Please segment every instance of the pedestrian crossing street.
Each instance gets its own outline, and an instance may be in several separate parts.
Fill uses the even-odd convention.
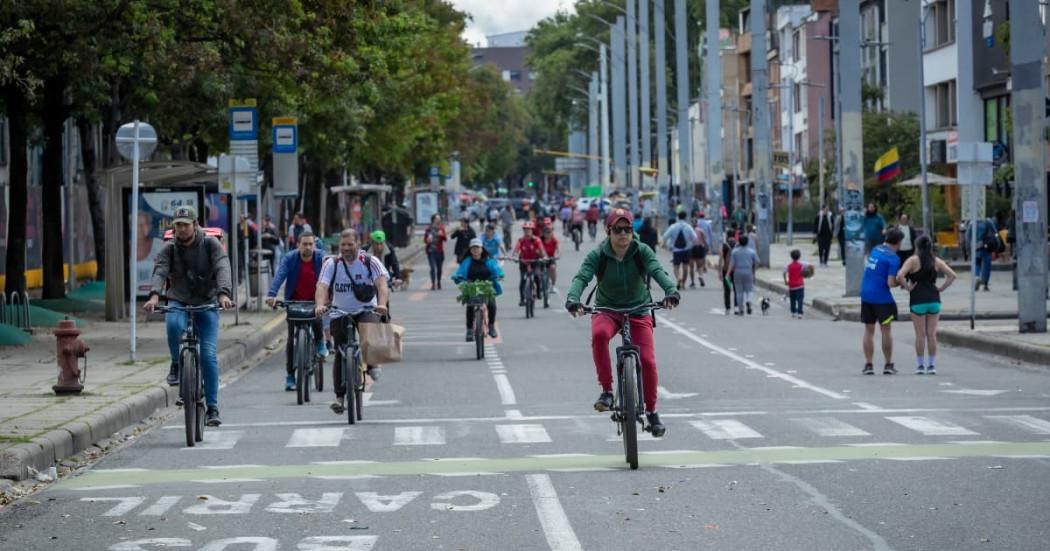
[[[926,437],[998,438],[1005,440],[1045,439],[1050,436],[1050,412],[1042,413],[1043,417],[1027,414],[938,414],[928,415],[855,415],[852,424],[834,416],[806,416],[754,415],[745,420],[732,418],[706,418],[694,415],[664,415],[670,432],[661,442],[695,445],[704,441],[738,441],[759,442],[772,439],[778,444],[790,444],[793,440],[813,444],[815,439],[856,439],[880,442]],[[182,448],[187,451],[232,450],[239,445],[266,445],[273,440],[273,431],[291,431],[283,445],[287,448],[337,448],[351,441],[368,441],[374,445],[389,443],[397,447],[453,446],[458,442],[484,445],[486,438],[494,444],[512,446],[522,444],[586,445],[588,439],[595,438],[608,442],[620,442],[614,427],[604,416],[562,418],[509,419],[505,422],[437,422],[421,425],[364,424],[353,427],[322,427],[296,428],[283,425],[259,426],[205,431],[203,442],[192,448]],[[647,433],[640,433],[640,440],[657,441]]]

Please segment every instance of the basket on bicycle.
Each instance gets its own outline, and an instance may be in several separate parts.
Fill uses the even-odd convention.
[[[493,283],[487,280],[478,280],[476,281],[468,281],[464,282],[459,285],[460,293],[456,300],[462,304],[471,304],[471,300],[477,300],[482,302],[486,302],[497,297]]]
[[[316,316],[314,304],[311,302],[303,302],[301,303],[287,303],[287,319],[292,320],[309,321],[315,319]]]

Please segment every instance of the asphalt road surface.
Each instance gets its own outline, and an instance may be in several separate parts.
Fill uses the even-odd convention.
[[[411,290],[393,295],[394,317],[407,328],[404,363],[387,366],[369,394],[363,421],[354,427],[328,409],[331,384],[308,405],[296,406],[294,395],[283,391],[283,353],[271,357],[221,390],[223,427],[207,430],[204,445],[186,450],[178,414],[89,469],[0,511],[0,549],[174,549],[224,550],[607,549],[862,550],[1044,550],[1050,548],[1050,380],[1048,372],[955,348],[940,352],[937,376],[912,375],[911,325],[896,324],[898,376],[861,376],[860,326],[813,316],[794,321],[778,296],[768,316],[723,316],[718,284],[683,292],[682,308],[660,314],[657,332],[661,414],[668,431],[663,439],[641,436],[641,469],[627,469],[613,422],[590,408],[598,393],[589,345],[589,319],[571,320],[560,306],[564,294],[530,320],[517,305],[517,268],[507,263],[506,292],[499,302],[499,339],[487,343],[488,358],[475,361],[472,343],[464,342],[465,320],[452,283],[440,291],[427,291],[425,261],[419,261]],[[563,292],[584,254],[568,250],[561,261]]]

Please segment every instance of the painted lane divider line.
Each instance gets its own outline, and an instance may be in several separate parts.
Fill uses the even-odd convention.
[[[716,345],[673,322],[668,320],[664,315],[661,319],[667,327],[687,338],[707,348],[713,352],[721,354],[750,368],[759,370],[775,378],[781,379],[798,387],[813,391],[833,399],[844,400],[849,396],[810,383],[792,375],[789,375],[762,365],[733,352],[733,348],[726,348]]]
[[[526,480],[541,526],[551,551],[582,551],[582,547],[573,530],[563,507],[554,488],[549,475],[543,474],[528,474]]]

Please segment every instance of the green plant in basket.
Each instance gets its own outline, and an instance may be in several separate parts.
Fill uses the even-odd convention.
[[[482,299],[486,301],[493,300],[496,296],[496,292],[492,282],[488,280],[480,280],[476,281],[469,281],[459,284],[460,294],[457,298],[457,301],[462,304],[466,304],[475,299]]]

